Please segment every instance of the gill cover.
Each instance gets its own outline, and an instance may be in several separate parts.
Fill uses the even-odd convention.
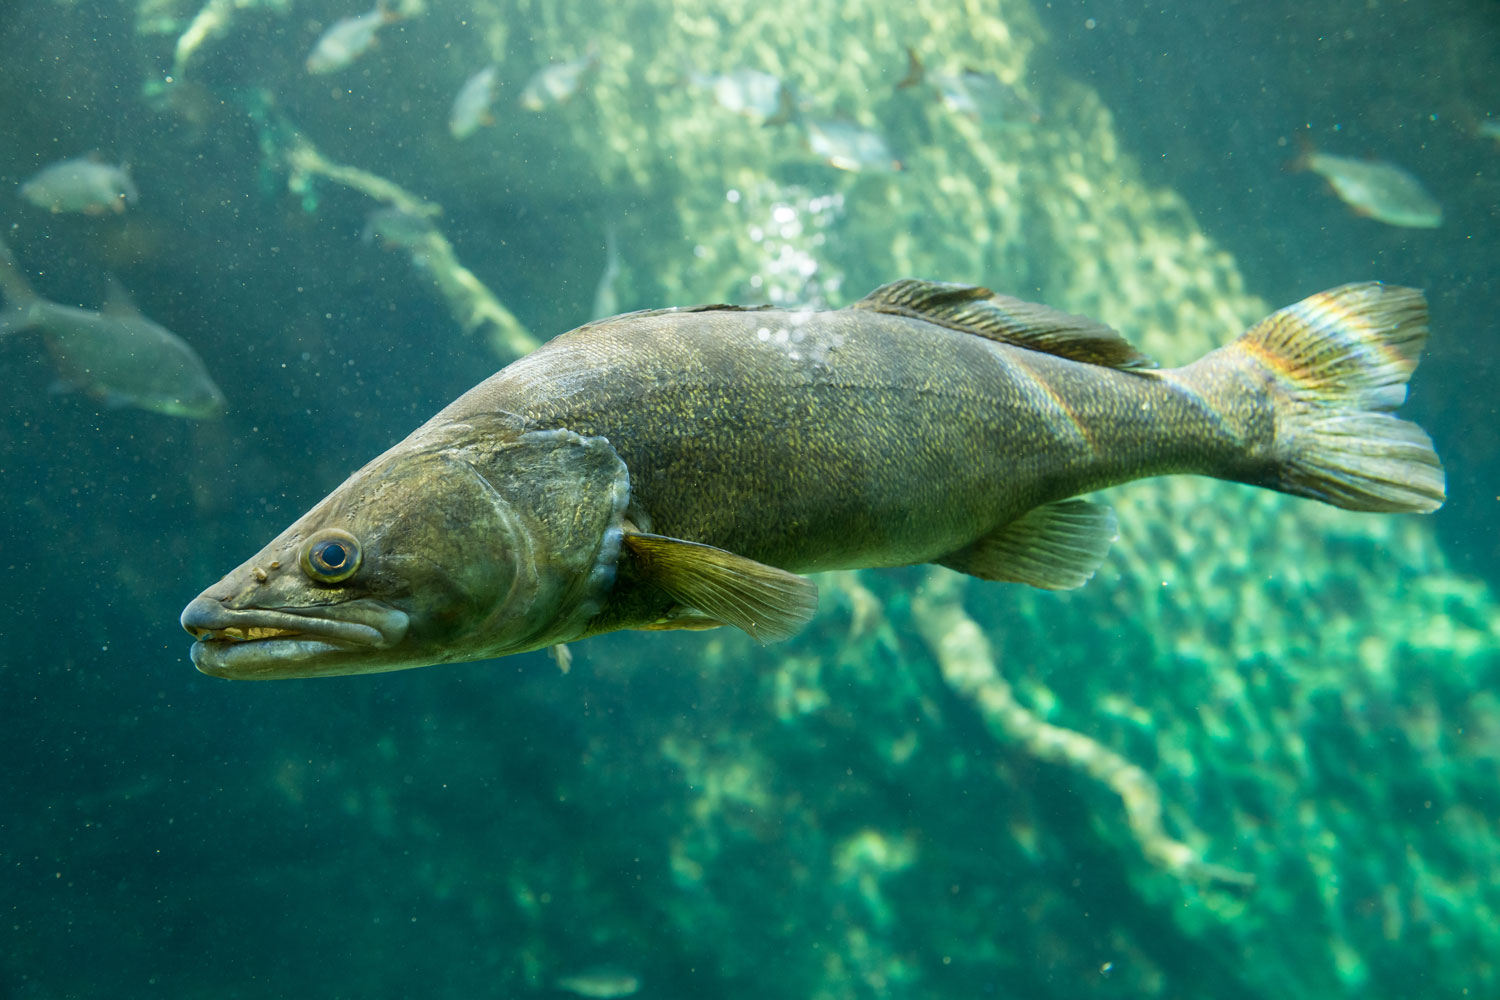
[[[624,513],[629,500],[629,476],[625,465],[606,438],[583,436],[567,429],[528,430],[520,417],[504,412],[477,415],[429,429],[430,441],[456,474],[471,477],[481,492],[490,498],[493,515],[509,521],[505,535],[514,542],[508,553],[468,552],[464,560],[484,563],[502,556],[515,572],[508,593],[500,597],[475,631],[484,638],[483,656],[520,652],[575,638],[598,609],[613,582],[621,544]],[[450,537],[464,535],[461,524],[448,526]]]

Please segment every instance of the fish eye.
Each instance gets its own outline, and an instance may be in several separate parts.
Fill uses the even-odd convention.
[[[324,583],[335,583],[343,581],[354,575],[361,565],[362,554],[358,539],[344,530],[329,528],[315,533],[303,547],[300,561],[303,572],[313,580]]]

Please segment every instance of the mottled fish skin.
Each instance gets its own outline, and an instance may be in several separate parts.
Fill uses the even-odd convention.
[[[978,289],[908,281],[883,287],[851,308],[825,312],[719,307],[642,312],[595,322],[559,337],[470,390],[365,468],[183,611],[199,670],[224,677],[259,678],[371,672],[518,653],[622,628],[700,628],[731,621],[754,636],[784,638],[813,614],[799,572],[937,562],[980,577],[1057,589],[1082,585],[1104,556],[1116,526],[1106,507],[1066,498],[1144,476],[1191,472],[1239,481],[1366,511],[1431,511],[1443,502],[1442,470],[1422,430],[1394,417],[1427,331],[1421,293],[1369,283],[1331,290],[1275,313],[1230,344],[1181,369],[1158,370],[1106,326]],[[329,545],[338,580],[308,560]]]
[[[461,420],[466,413],[499,410],[520,413],[539,428],[563,427],[608,440],[631,472],[631,507],[638,525],[657,534],[700,541],[797,573],[921,563],[955,550],[982,530],[1044,503],[1140,476],[1223,468],[1244,450],[1239,433],[1223,426],[1203,401],[1155,373],[1113,370],[1009,346],[912,318],[848,309],[835,311],[677,311],[638,315],[592,324],[550,342],[453,402],[434,421]]]
[[[87,214],[120,213],[137,200],[138,192],[124,165],[117,166],[105,163],[93,157],[78,157],[49,165],[21,185],[19,192],[22,198],[34,205],[55,213],[75,212]]]

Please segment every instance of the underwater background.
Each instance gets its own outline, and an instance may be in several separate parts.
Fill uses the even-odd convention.
[[[28,282],[51,301],[99,309],[114,274],[142,312],[192,346],[228,401],[221,419],[193,420],[58,386],[60,361],[33,330],[0,336],[6,415],[0,422],[0,701],[0,995],[14,997],[1162,997],[1500,997],[1500,473],[1496,378],[1500,365],[1500,9],[1490,0],[1193,3],[762,0],[406,0],[372,12],[356,0],[10,0],[0,10],[0,229]],[[576,644],[568,675],[542,653],[393,674],[260,684],[219,682],[193,671],[178,611],[362,464],[530,345],[606,312],[697,302],[844,304],[901,276],[974,283],[1101,319],[1168,365],[1198,357],[1280,304],[1369,277],[1426,289],[1433,333],[1404,414],[1429,429],[1447,466],[1449,503],[1434,517],[1359,515],[1211,480],[1156,479],[1109,491],[1122,535],[1090,585],[1062,594],[981,582],[935,567],[821,576],[822,613],[795,641],[764,647],[730,631],[614,634]],[[1313,151],[1400,165],[1443,207],[1440,226],[1391,225],[1296,165]],[[56,213],[19,192],[49,164],[91,154],[127,168],[138,196]],[[488,66],[493,83],[470,122],[454,98]],[[343,49],[308,63],[332,30]]]

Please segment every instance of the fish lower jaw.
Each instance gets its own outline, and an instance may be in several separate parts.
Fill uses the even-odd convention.
[[[195,666],[205,674],[227,678],[303,677],[365,671],[361,665],[372,655],[379,655],[397,646],[405,639],[410,622],[406,612],[377,600],[364,599],[292,610],[269,608],[233,608],[205,593],[185,607],[180,623],[195,640],[191,653]]]
[[[200,637],[191,647],[191,657],[195,666],[202,674],[229,679],[264,679],[282,677],[311,676],[320,671],[306,670],[302,665],[357,648],[351,645],[295,633],[284,632],[278,636],[244,639]],[[274,631],[266,628],[252,631]]]

